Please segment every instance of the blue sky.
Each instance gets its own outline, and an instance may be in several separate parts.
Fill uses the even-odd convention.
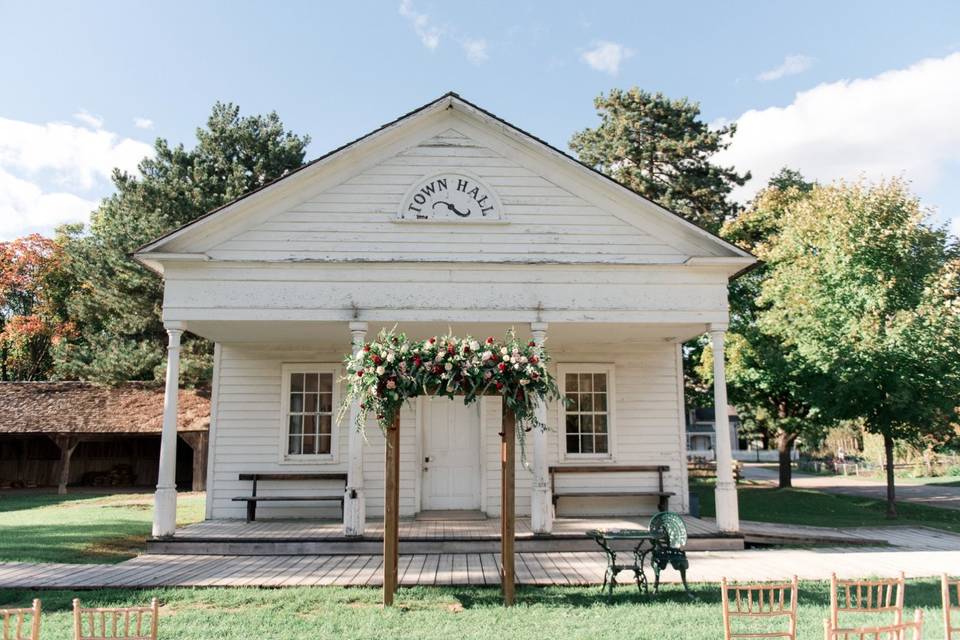
[[[451,90],[562,148],[574,131],[596,124],[592,97],[613,87],[638,86],[700,101],[706,121],[739,121],[741,130],[723,161],[754,172],[759,179],[737,196],[744,199],[776,168],[788,163],[821,180],[905,175],[942,220],[960,232],[960,39],[960,2],[654,2],[446,3],[424,0],[369,2],[30,2],[0,1],[0,240],[51,226],[64,220],[81,218],[109,189],[110,166],[132,167],[157,136],[189,143],[215,100],[235,101],[246,113],[276,110],[290,129],[313,137],[308,156],[314,157]]]

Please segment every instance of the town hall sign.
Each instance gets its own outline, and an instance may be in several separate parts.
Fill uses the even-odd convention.
[[[501,205],[494,192],[476,178],[458,173],[443,173],[433,175],[419,181],[405,196],[398,211],[400,220],[443,221],[495,221],[502,220]]]

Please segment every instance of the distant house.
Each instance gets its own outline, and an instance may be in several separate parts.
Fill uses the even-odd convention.
[[[164,402],[164,386],[150,383],[129,383],[112,389],[81,382],[0,382],[0,489],[58,485],[62,494],[68,485],[117,486],[152,486],[156,485]],[[207,438],[210,418],[210,401],[200,392],[181,389],[179,399],[177,484],[186,489],[203,490],[205,486]]]
[[[715,414],[713,406],[704,408],[691,409],[687,411],[686,432],[687,451],[689,456],[699,456],[712,458],[716,447],[715,434]],[[741,424],[740,419],[734,407],[728,405],[727,411],[729,421],[731,448],[734,452],[743,448],[739,439],[739,432]]]

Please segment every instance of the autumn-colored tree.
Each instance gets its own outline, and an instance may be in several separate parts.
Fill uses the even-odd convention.
[[[57,343],[73,334],[74,326],[66,317],[66,302],[71,283],[65,264],[65,255],[62,239],[54,240],[35,234],[0,244],[0,377],[3,381],[47,379],[53,364],[52,350]]]

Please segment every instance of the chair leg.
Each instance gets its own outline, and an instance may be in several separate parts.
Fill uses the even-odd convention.
[[[693,595],[690,591],[688,585],[686,575],[686,567],[680,567],[679,571],[684,589],[686,594],[690,599],[694,599]]]
[[[659,563],[653,561],[652,565],[653,565],[655,579],[654,588],[654,595],[658,595],[659,591],[660,579],[661,568]]]

